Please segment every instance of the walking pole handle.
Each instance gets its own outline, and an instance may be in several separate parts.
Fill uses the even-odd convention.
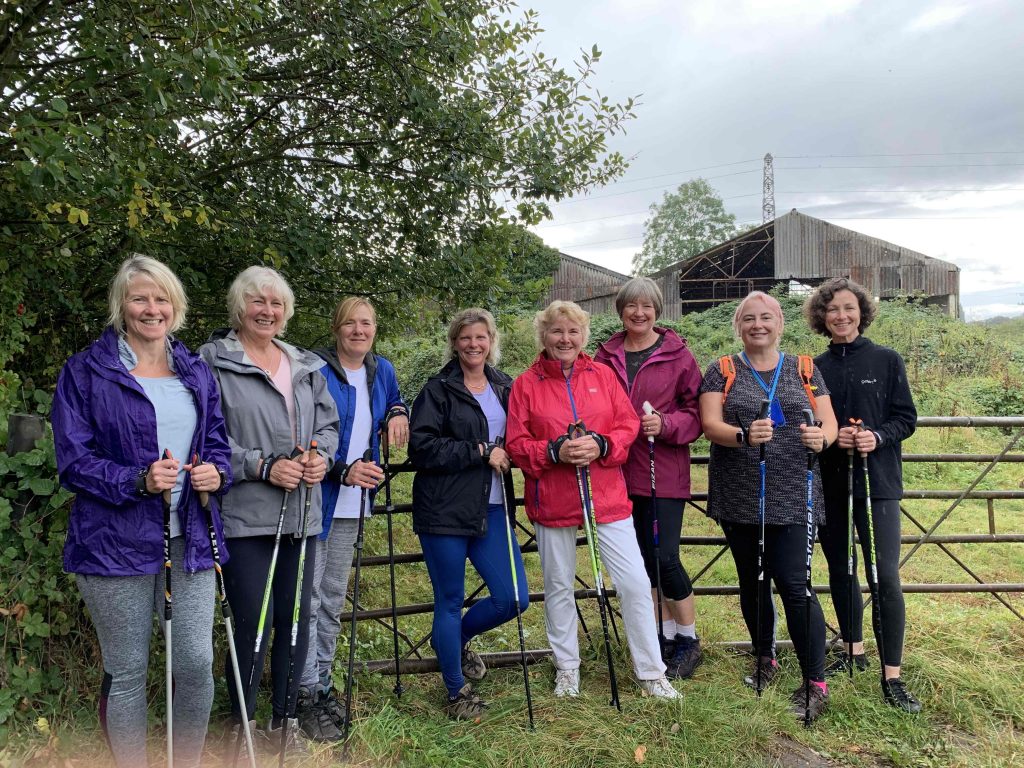
[[[757,420],[762,420],[767,418],[770,406],[770,401],[766,399],[763,399],[760,404],[758,413]]]
[[[851,417],[849,420],[850,424],[856,428],[858,432],[863,431],[868,428],[864,427],[864,423],[862,419],[855,419]],[[867,457],[867,452],[863,451],[859,451],[860,457],[866,461]]]
[[[642,408],[646,415],[653,415],[655,411],[653,407],[649,401],[644,401]],[[648,435],[648,443],[654,443],[655,439],[653,435]]]

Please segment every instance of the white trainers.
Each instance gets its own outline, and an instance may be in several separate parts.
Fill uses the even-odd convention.
[[[571,670],[556,670],[554,694],[557,697],[578,697],[580,692],[580,674],[578,669]]]
[[[657,698],[670,700],[680,698],[681,694],[673,687],[666,677],[650,680],[639,680],[642,691],[642,695]]]

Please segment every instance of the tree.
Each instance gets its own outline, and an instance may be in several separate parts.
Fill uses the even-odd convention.
[[[735,215],[726,212],[722,200],[706,180],[699,178],[681,184],[673,194],[665,193],[661,204],[650,205],[651,216],[645,223],[645,231],[642,251],[634,255],[632,267],[635,274],[648,275],[695,255],[733,236],[736,232]]]
[[[48,379],[67,355],[95,336],[102,324],[105,287],[118,262],[134,249],[166,260],[184,280],[195,314],[185,339],[195,342],[223,318],[223,290],[238,269],[257,261],[279,267],[294,283],[300,315],[293,328],[318,327],[340,295],[356,291],[371,296],[383,315],[401,319],[417,297],[454,296],[481,288],[466,281],[492,281],[501,271],[479,269],[480,250],[458,246],[503,221],[534,222],[550,214],[546,203],[616,178],[626,165],[620,154],[606,151],[606,140],[631,117],[632,102],[612,103],[588,85],[600,52],[584,53],[572,75],[534,49],[539,20],[530,10],[518,16],[512,0],[363,0],[266,3],[256,0],[139,3],[134,0],[16,0],[5,5],[0,34],[0,306],[10,308],[0,331],[0,368],[11,361]]]

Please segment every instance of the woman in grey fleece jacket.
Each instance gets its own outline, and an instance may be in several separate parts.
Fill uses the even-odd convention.
[[[307,625],[317,537],[321,530],[321,483],[337,446],[337,411],[321,372],[322,362],[317,356],[278,340],[294,310],[294,297],[287,283],[274,269],[252,266],[241,273],[230,287],[227,301],[232,330],[199,349],[218,381],[229,441],[235,484],[222,500],[221,513],[232,558],[224,567],[225,585],[236,619],[235,638],[243,680],[254,666],[253,688],[246,692],[247,718],[252,719],[272,625],[275,639],[271,653],[273,718],[267,730],[278,730],[286,716],[293,718],[300,674],[287,684],[290,663],[295,671],[303,669],[308,643],[308,633],[299,633],[293,659],[289,660],[289,646],[299,555],[304,537],[307,543],[300,608],[300,626]],[[273,553],[278,521],[284,506],[284,516],[263,641],[258,658],[253,658],[263,595]],[[240,717],[241,708],[232,685],[228,687],[234,715]],[[296,447],[307,450],[315,439],[318,449],[292,459]],[[303,513],[308,500],[309,514],[303,529]]]

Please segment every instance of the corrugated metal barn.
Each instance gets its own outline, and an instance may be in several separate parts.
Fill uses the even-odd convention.
[[[683,314],[707,309],[717,304],[737,299],[756,289],[767,291],[779,284],[788,284],[793,290],[805,290],[833,277],[848,277],[863,285],[876,297],[883,300],[903,296],[916,296],[926,303],[937,305],[952,316],[959,316],[959,268],[955,265],[800,213],[795,210],[653,275],[660,284],[665,297],[665,318],[677,319]]]
[[[605,313],[614,313],[614,298],[619,288],[631,277],[567,255],[563,253],[558,267],[554,273],[552,287],[540,303],[542,307],[554,300],[562,300],[573,301],[592,314]]]

